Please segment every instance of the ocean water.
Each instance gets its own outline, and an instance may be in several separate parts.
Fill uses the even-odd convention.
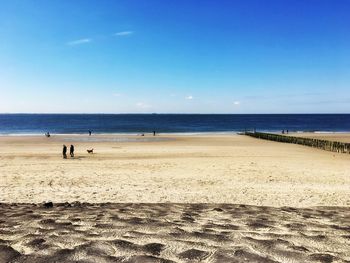
[[[256,129],[257,131],[278,132],[284,129],[293,132],[350,132],[350,114],[0,114],[0,135],[14,134],[43,134],[46,132],[53,134],[87,134],[89,129],[95,134],[124,133],[133,133],[131,134],[148,133],[154,131],[161,133],[202,133],[225,132],[237,132]]]

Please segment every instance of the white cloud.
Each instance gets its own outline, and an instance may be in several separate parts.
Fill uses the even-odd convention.
[[[137,105],[136,106],[140,108],[145,109],[151,108],[151,105],[145,104],[147,103],[139,102],[135,104]]]
[[[67,41],[67,45],[72,45],[70,46],[84,44],[88,43],[92,41],[93,40],[89,38],[85,38],[83,39],[76,40],[68,42]]]
[[[237,106],[240,105],[240,101],[234,101],[233,104]]]
[[[135,32],[131,31],[120,31],[122,32],[118,32],[113,35],[117,36],[129,36],[133,34]]]
[[[122,95],[119,93],[113,93],[113,96],[116,97],[120,97]]]
[[[193,96],[191,95],[189,95],[184,98],[187,100],[192,100],[193,98]]]

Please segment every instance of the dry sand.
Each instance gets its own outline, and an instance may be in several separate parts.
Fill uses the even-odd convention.
[[[128,137],[118,136],[54,136],[50,138],[40,137],[0,137],[0,215],[0,262],[350,262],[350,155],[328,152],[303,146],[266,141],[238,135],[174,136],[158,136],[156,141],[145,141],[154,137],[129,137],[133,142],[121,142]],[[62,143],[75,145],[77,156],[73,159],[61,159]],[[45,208],[40,204],[45,201],[53,201],[53,208]],[[85,151],[89,148],[94,148],[95,154],[91,155]],[[57,204],[76,201],[88,203]]]
[[[333,153],[302,146],[265,141],[239,135],[223,136],[171,136],[168,141],[146,142],[107,142],[115,137],[110,136],[92,137],[88,143],[80,140],[90,138],[79,136],[44,138],[46,137],[0,137],[0,187],[1,193],[0,202],[28,202],[40,203],[44,201],[63,202],[146,202],[155,203],[162,202],[185,203],[230,203],[256,205],[305,207],[310,206],[350,206],[350,155]],[[77,156],[73,159],[62,160],[61,153],[63,143],[68,145],[72,142],[75,146]],[[95,154],[90,155],[85,151],[89,148],[95,148]],[[106,141],[97,142],[97,139]]]
[[[332,207],[304,208],[300,209],[263,207],[222,204],[94,204],[57,205],[48,209],[29,204],[15,205],[2,204],[0,208],[0,262],[10,261],[15,262],[134,262],[217,262],[221,263],[236,262],[272,263],[281,262],[349,262],[350,252],[350,212],[348,208]]]

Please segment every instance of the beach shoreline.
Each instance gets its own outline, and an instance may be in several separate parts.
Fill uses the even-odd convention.
[[[217,131],[203,131],[197,132],[193,131],[181,132],[156,132],[156,136],[206,136],[229,135],[235,135],[243,133],[247,131],[253,132],[255,129],[241,129],[243,130]],[[303,136],[301,135],[313,136],[311,135],[320,136],[328,136],[333,135],[346,136],[350,135],[350,131],[295,131],[290,130],[288,134],[286,129],[284,135]],[[142,134],[146,136],[153,136],[153,132],[147,131],[149,132],[93,132],[91,136],[141,136]],[[0,137],[41,137],[45,135],[45,132],[39,133],[27,133],[18,132],[14,133],[0,133]],[[85,132],[78,133],[51,133],[50,136],[89,136],[89,134]],[[277,134],[282,134],[282,130],[257,130],[254,131],[258,132]]]
[[[235,134],[204,134],[200,135],[147,135],[143,136],[127,135],[54,135],[49,138],[42,136],[16,136],[0,137],[0,262],[149,262],[154,263],[221,262],[265,262],[269,263],[290,262],[346,262],[350,260],[350,177],[350,155],[330,152],[308,147],[263,140]],[[75,144],[75,158],[62,159],[62,144]],[[323,134],[323,139],[334,139],[334,134]],[[85,151],[92,148],[95,154],[89,154]],[[346,140],[349,134],[342,134],[341,138]]]
[[[307,147],[260,140],[241,135],[161,136],[148,136],[148,138],[167,138],[160,141],[105,141],[104,138],[113,138],[117,136],[103,136],[95,135],[90,138],[99,138],[103,141],[69,141],[67,135],[48,138],[43,136],[25,137],[0,137],[0,173],[2,177],[0,184],[1,191],[0,202],[13,203],[72,202],[76,201],[92,203],[116,202],[121,203],[129,202],[162,203],[166,202],[177,203],[230,203],[254,205],[306,207],[313,206],[350,206],[349,176],[350,164],[350,155],[333,153]],[[71,144],[75,145],[75,158],[61,159],[62,144]],[[87,154],[86,149],[94,148],[94,154]],[[133,139],[144,137],[128,136]]]

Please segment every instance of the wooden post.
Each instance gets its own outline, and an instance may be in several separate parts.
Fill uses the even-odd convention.
[[[311,138],[296,137],[292,136],[286,136],[284,135],[267,133],[257,132],[256,132],[254,128],[254,132],[245,131],[245,135],[257,138],[262,139],[279,142],[289,143],[302,145],[329,151],[341,153],[349,153],[350,155],[350,143],[347,143],[331,141],[317,139]]]

